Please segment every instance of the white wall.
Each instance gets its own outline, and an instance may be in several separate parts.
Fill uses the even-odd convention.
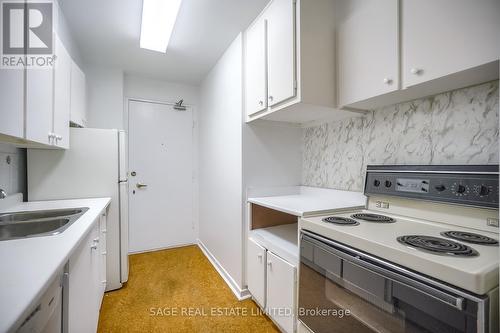
[[[243,117],[242,70],[242,39],[240,34],[233,42],[202,83],[200,93],[199,136],[199,163],[200,169],[199,180],[200,192],[199,237],[200,241],[228,274],[237,292],[241,296],[246,288],[246,253],[247,225],[246,216],[246,187],[263,187],[300,185],[302,156],[301,151],[302,129],[273,122],[262,122],[246,124]]]
[[[15,193],[21,193],[26,194],[26,149],[21,149],[9,144],[4,143],[0,143],[0,188],[7,192],[8,196]],[[6,162],[9,156],[10,163]]]
[[[242,39],[240,34],[232,43],[202,83],[200,93],[200,102],[202,106],[199,116],[199,189],[200,193],[199,206],[199,239],[225,270],[240,290],[243,286],[242,255],[243,212],[242,207],[243,189],[242,168]]]
[[[280,186],[301,185],[302,163],[302,153],[301,149],[303,133],[302,128],[280,123],[262,121],[243,125],[243,148],[244,146],[243,159],[244,183],[245,187],[269,187]]]
[[[132,98],[164,102],[176,102],[181,99],[184,99],[184,104],[198,105],[199,91],[198,87],[194,86],[147,78],[135,75],[126,74],[124,80],[124,94],[126,98]]]
[[[88,127],[95,128],[120,129],[124,129],[124,97],[123,88],[124,82],[122,70],[104,67],[87,65],[85,70],[87,85]]]

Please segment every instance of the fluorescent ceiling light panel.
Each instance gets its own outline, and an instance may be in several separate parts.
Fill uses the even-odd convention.
[[[141,28],[140,47],[147,49],[165,53],[173,30],[180,6],[182,0],[143,0],[142,21]]]

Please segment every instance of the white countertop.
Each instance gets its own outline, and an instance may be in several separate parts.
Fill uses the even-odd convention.
[[[301,217],[322,214],[326,214],[343,209],[363,208],[366,203],[366,198],[364,194],[360,192],[346,191],[302,186],[298,186],[294,188],[290,188],[289,194],[281,192],[280,195],[261,195],[253,196],[249,194],[248,202],[287,213]]]
[[[55,275],[65,264],[76,247],[93,226],[95,221],[99,215],[110,203],[111,198],[97,198],[93,199],[83,199],[50,201],[28,202],[19,203],[4,212],[86,207],[90,209],[63,232],[57,235],[13,240],[0,241],[0,332],[6,332],[15,328],[26,315],[31,306],[44,292]]]

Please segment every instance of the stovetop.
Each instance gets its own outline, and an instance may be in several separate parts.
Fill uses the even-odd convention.
[[[467,228],[399,215],[371,210],[343,212],[329,216],[320,216],[301,219],[300,227],[370,254],[413,270],[417,272],[451,284],[477,294],[484,294],[498,285],[499,251],[497,233]]]

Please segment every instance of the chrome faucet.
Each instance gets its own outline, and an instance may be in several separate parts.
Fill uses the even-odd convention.
[[[7,193],[2,189],[0,189],[0,199],[5,199],[7,197]]]

